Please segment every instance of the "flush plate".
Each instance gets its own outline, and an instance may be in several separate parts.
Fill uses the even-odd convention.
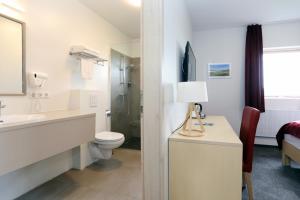
[[[98,105],[98,96],[94,94],[92,94],[90,95],[90,99],[89,106],[92,107],[97,107]]]

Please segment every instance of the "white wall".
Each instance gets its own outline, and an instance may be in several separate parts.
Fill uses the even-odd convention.
[[[204,104],[204,109],[207,114],[212,115],[225,115],[237,133],[239,132],[242,110],[244,106],[244,70],[246,27],[239,27],[237,28],[232,28],[200,31],[193,33],[193,40],[192,47],[196,55],[198,71],[197,74],[198,79],[207,81],[209,102]],[[300,46],[300,22],[291,22],[289,23],[263,25],[263,34],[264,48],[287,46]],[[208,79],[207,72],[207,63],[231,63],[232,71],[232,77],[229,79]],[[268,109],[268,103],[265,108]]]
[[[264,48],[280,47],[291,46],[300,46],[300,36],[299,38],[300,32],[300,21],[295,21],[295,22],[276,24],[264,25],[263,28],[263,40]]]
[[[89,81],[82,80],[79,73],[80,67],[79,62],[68,54],[71,45],[82,44],[99,51],[103,57],[109,59],[110,49],[110,43],[120,43],[131,40],[117,29],[75,0],[67,0],[63,1],[55,0],[54,1],[46,0],[41,1],[37,0],[30,0],[28,1],[22,1],[25,12],[21,14],[21,20],[25,21],[26,25],[26,57],[27,61],[26,64],[27,72],[34,71],[41,71],[49,74],[49,80],[44,90],[50,92],[51,98],[42,102],[43,107],[42,111],[60,110],[68,107],[68,91],[71,89],[94,89],[107,91],[108,83],[108,64],[104,67],[97,67],[95,73],[94,79]],[[1,99],[7,105],[7,109],[2,110],[4,114],[19,113],[26,113],[31,112],[31,102],[29,97],[6,97]]]
[[[245,35],[246,33],[245,28],[233,28],[227,29],[212,30],[197,32],[193,34],[193,43],[191,44],[195,54],[197,62],[197,79],[207,81],[208,97],[208,103],[203,103],[204,108],[204,112],[210,115],[225,115],[235,130],[238,131],[240,125],[241,111],[244,105],[244,97],[243,93],[244,89],[244,61]],[[207,64],[210,63],[231,63],[232,71],[232,78],[228,79],[208,79]]]
[[[20,1],[18,2],[25,8],[25,12],[18,12],[0,7],[0,12],[7,15],[20,19],[26,23],[26,64],[27,72],[36,71],[47,73],[49,75],[49,79],[44,91],[49,92],[50,98],[46,100],[41,100],[42,112],[67,109],[69,105],[70,89],[77,89],[98,90],[103,92],[102,104],[108,109],[110,105],[109,96],[109,65],[107,62],[104,67],[96,67],[93,80],[87,81],[81,79],[79,62],[68,54],[71,45],[82,44],[99,51],[104,58],[110,59],[110,50],[111,44],[128,42],[132,40],[117,29],[84,6],[76,0],[34,0]],[[0,177],[0,199],[11,199],[54,177],[63,172],[70,169],[72,165],[72,152],[70,151],[19,170],[15,172]],[[33,112],[32,105],[36,103],[28,95],[21,97],[0,97],[0,100],[8,106],[3,110],[3,114],[28,113]],[[104,123],[100,122],[97,127],[98,130],[104,130]]]
[[[166,0],[164,4],[164,38],[162,74],[161,80],[162,82],[162,99],[161,118],[162,122],[161,131],[161,143],[162,147],[161,151],[163,159],[162,161],[164,165],[163,171],[165,175],[161,177],[163,185],[164,195],[161,199],[167,199],[168,197],[167,190],[168,192],[168,136],[184,121],[187,110],[187,106],[188,105],[176,102],[177,83],[179,82],[179,70],[182,64],[185,50],[185,46],[187,42],[192,40],[192,30],[191,23],[188,11],[184,0]]]
[[[131,41],[130,44],[130,56],[134,58],[136,58],[140,57],[141,51],[140,53],[141,42],[140,44],[140,39],[135,39]]]
[[[124,43],[120,43],[112,44],[112,49],[116,50],[121,53],[122,53],[130,57],[135,58],[140,57],[140,40],[138,39],[134,39],[129,41],[127,41]]]
[[[161,199],[168,199],[168,137],[171,133],[184,119],[184,115],[187,109],[187,105],[183,105],[177,104],[175,99],[177,82],[179,76],[178,72],[181,62],[186,42],[192,38],[192,32],[191,25],[187,9],[184,0],[143,0],[142,23],[142,41],[143,47],[142,52],[142,65],[144,100],[144,112],[142,120],[148,123],[143,123],[143,132],[142,136],[143,148],[144,200]]]

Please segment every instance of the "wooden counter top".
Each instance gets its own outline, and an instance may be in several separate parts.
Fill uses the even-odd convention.
[[[213,123],[212,127],[208,125],[203,126],[205,127],[205,131],[203,136],[199,137],[189,137],[183,136],[179,134],[180,129],[175,133],[169,136],[169,140],[174,141],[182,142],[201,143],[217,144],[220,145],[220,144],[227,145],[236,145],[241,146],[242,144],[239,138],[229,123],[224,116],[207,116],[206,119],[203,119],[203,123]],[[195,124],[196,120],[194,120]]]

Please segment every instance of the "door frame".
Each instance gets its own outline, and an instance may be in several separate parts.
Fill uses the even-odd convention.
[[[141,81],[142,79],[141,87],[143,90],[143,103],[144,109],[142,123],[142,131],[141,135],[142,139],[142,163],[143,185],[143,200],[163,200],[168,190],[163,187],[164,179],[164,157],[162,149],[161,120],[162,100],[162,82],[161,77],[163,58],[163,0],[143,0],[141,16],[141,42],[142,46],[141,51]]]

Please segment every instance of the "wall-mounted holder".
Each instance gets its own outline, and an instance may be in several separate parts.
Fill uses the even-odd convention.
[[[48,75],[44,73],[38,72],[32,72],[28,74],[28,75],[29,86],[32,88],[42,88],[44,86],[48,79]]]

